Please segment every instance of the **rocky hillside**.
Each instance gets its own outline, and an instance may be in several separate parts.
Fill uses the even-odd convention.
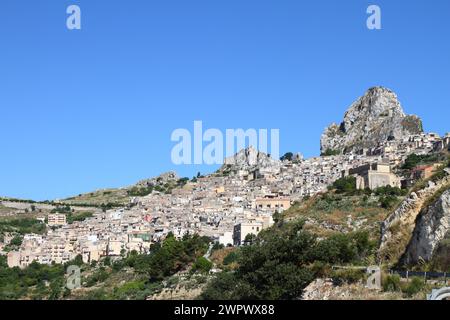
[[[175,172],[167,172],[153,178],[142,180],[131,186],[121,188],[98,190],[62,200],[58,200],[58,202],[70,205],[75,205],[79,204],[84,205],[102,206],[106,205],[113,206],[123,206],[127,205],[132,197],[149,195],[152,191],[165,192],[169,192],[173,189],[180,186],[185,180],[180,179]]]
[[[440,168],[428,181],[423,181],[424,186],[420,187],[416,186],[409,195],[386,220],[382,223],[381,230],[381,241],[378,256],[379,262],[386,262],[392,264],[404,264],[415,265],[420,262],[428,262],[432,259],[437,248],[445,238],[448,228],[448,209],[448,196],[450,196],[450,168]]]
[[[443,241],[446,237],[450,229],[450,190],[447,190],[433,203],[422,211],[417,221],[412,237],[402,261],[405,264],[417,264],[422,261],[428,262],[431,261],[439,246],[443,245]]]
[[[395,93],[390,90],[383,87],[375,87],[368,90],[364,95],[351,105],[345,114],[344,119],[340,125],[333,123],[323,133],[321,139],[321,150],[322,154],[333,153],[345,153],[356,152],[364,148],[371,148],[375,147],[380,143],[388,140],[399,139],[407,135],[421,133],[422,131],[422,121],[416,116],[405,114],[399,101]]]
[[[252,146],[241,150],[233,156],[225,159],[225,163],[219,170],[220,173],[223,173],[241,170],[248,170],[256,167],[260,168],[274,168],[280,165],[280,160],[271,158],[268,154],[261,152]]]

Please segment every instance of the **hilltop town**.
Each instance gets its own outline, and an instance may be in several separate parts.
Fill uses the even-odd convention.
[[[326,191],[331,184],[342,177],[355,176],[358,189],[374,189],[385,186],[404,188],[410,186],[413,180],[428,176],[434,168],[429,166],[418,167],[414,176],[402,176],[397,170],[411,154],[426,155],[448,150],[450,143],[450,133],[442,137],[435,133],[423,133],[419,117],[405,115],[395,94],[387,89],[379,87],[371,89],[349,108],[341,125],[334,124],[327,128],[321,138],[321,156],[304,160],[301,154],[288,153],[280,159],[273,159],[251,147],[240,151],[233,157],[226,160],[222,168],[212,174],[191,179],[182,179],[172,172],[141,182],[128,192],[127,203],[121,207],[104,208],[92,207],[90,216],[68,223],[67,204],[72,205],[68,212],[77,206],[69,201],[46,206],[53,211],[39,218],[47,227],[47,232],[40,234],[25,234],[19,248],[2,254],[7,254],[8,266],[25,268],[35,261],[41,264],[66,263],[81,254],[84,263],[100,260],[105,257],[120,258],[132,251],[142,254],[150,252],[151,244],[161,241],[170,233],[180,239],[187,234],[198,234],[226,246],[242,246],[249,235],[255,235],[274,224],[274,215],[284,211],[308,198]],[[2,206],[4,212],[8,207],[18,209],[16,202],[3,200]],[[20,210],[35,211],[36,204],[20,203]],[[8,234],[0,245],[0,250],[14,237]]]

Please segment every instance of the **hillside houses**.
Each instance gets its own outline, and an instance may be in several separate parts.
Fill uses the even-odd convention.
[[[149,252],[151,244],[163,240],[170,232],[179,239],[186,234],[197,234],[208,237],[225,245],[230,244],[241,245],[248,234],[256,234],[273,224],[272,215],[276,212],[290,209],[291,203],[327,190],[328,186],[344,175],[353,175],[357,177],[358,188],[374,188],[385,185],[399,186],[400,180],[392,171],[393,167],[403,162],[410,153],[424,154],[448,148],[450,140],[450,134],[442,138],[435,134],[418,134],[399,140],[387,141],[375,148],[356,154],[347,154],[306,159],[297,156],[293,161],[278,161],[266,158],[260,152],[257,157],[253,148],[246,149],[246,159],[258,158],[262,161],[256,164],[244,163],[237,161],[231,162],[214,174],[192,181],[168,194],[155,191],[147,196],[132,199],[129,207],[98,213],[84,221],[68,224],[61,215],[48,216],[49,223],[54,227],[45,236],[26,235],[19,251],[8,253],[8,266],[26,267],[33,261],[44,263],[64,263],[81,254],[84,262],[89,263],[107,256],[117,258],[132,251],[144,254]],[[428,175],[430,170],[424,168],[421,174]]]

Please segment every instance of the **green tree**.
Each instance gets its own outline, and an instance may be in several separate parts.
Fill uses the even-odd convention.
[[[256,235],[251,233],[252,234],[247,234],[244,240],[244,244],[247,245],[251,245],[256,241],[257,237]]]
[[[23,239],[21,236],[16,236],[10,241],[10,245],[20,247],[22,243]]]
[[[209,260],[202,256],[202,257],[197,258],[197,259],[193,265],[191,270],[193,271],[191,272],[209,273],[213,265]]]
[[[379,202],[381,207],[385,209],[391,209],[398,200],[399,199],[395,196],[389,195],[385,196],[380,197]]]
[[[292,152],[288,152],[284,154],[280,159],[282,161],[286,161],[284,160],[291,161],[292,161],[293,157],[294,156]]]
[[[335,156],[340,154],[340,151],[339,150],[327,149],[326,151],[321,154],[321,156]]]
[[[233,272],[225,273],[218,276],[208,284],[201,297],[205,299],[256,299],[295,299],[301,296],[302,290],[323,270],[325,265],[337,263],[346,263],[363,261],[367,256],[373,253],[373,243],[369,241],[367,233],[343,234],[336,235],[324,240],[318,241],[315,236],[303,229],[303,222],[295,222],[261,232],[253,245],[246,246],[239,248],[239,253],[237,261],[237,269]],[[322,264],[321,268],[314,267],[318,263]]]
[[[346,194],[352,193],[356,191],[356,178],[352,176],[346,176],[348,177],[341,178],[337,180],[332,184],[332,188],[334,188],[335,189],[337,193],[348,193]]]

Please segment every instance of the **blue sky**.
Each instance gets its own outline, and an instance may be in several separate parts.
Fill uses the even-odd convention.
[[[192,130],[193,120],[202,120],[205,128],[280,128],[281,152],[299,151],[308,156],[318,155],[320,134],[329,123],[341,120],[347,107],[370,87],[377,85],[387,86],[397,92],[406,112],[422,116],[426,130],[442,134],[450,130],[450,23],[450,1],[318,0],[310,1],[288,0],[117,0],[113,1],[95,0],[2,0],[0,6],[0,132],[1,136],[0,169],[0,195],[42,200],[60,198],[101,188],[125,186],[168,170],[176,170],[181,176],[193,176],[197,171],[212,172],[216,167],[172,165],[170,154],[174,143],[170,141],[171,132],[178,127]],[[382,12],[382,30],[372,32],[366,28],[366,9],[371,4],[380,5]],[[82,11],[82,31],[69,31],[66,27],[66,7],[78,4]]]

